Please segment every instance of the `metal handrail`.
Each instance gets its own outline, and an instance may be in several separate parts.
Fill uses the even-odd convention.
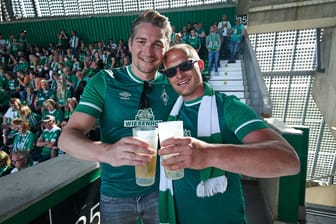
[[[272,113],[272,104],[271,99],[264,80],[254,51],[250,41],[248,37],[246,36],[243,43],[244,45],[243,49],[244,67],[245,74],[247,82],[250,104],[253,109],[259,114],[264,117],[271,117]]]

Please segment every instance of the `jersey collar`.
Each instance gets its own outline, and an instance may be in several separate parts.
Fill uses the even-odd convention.
[[[132,65],[128,65],[126,68],[128,74],[130,78],[134,81],[138,83],[142,83],[141,84],[145,81],[143,80],[142,80],[136,76],[134,72],[132,71],[131,66]],[[154,79],[150,80],[148,80],[149,83],[153,83],[158,77],[158,73],[157,71],[154,77]]]

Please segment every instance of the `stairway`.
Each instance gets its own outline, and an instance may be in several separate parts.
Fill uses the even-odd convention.
[[[220,60],[220,67],[218,67],[218,75],[215,75],[214,66],[207,77],[209,84],[213,87],[215,91],[222,92],[228,95],[234,95],[238,97],[243,103],[248,103],[246,79],[244,77],[242,62],[241,60],[236,60],[236,63],[228,63],[227,60]]]

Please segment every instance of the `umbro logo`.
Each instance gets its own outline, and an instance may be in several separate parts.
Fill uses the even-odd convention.
[[[131,95],[129,92],[124,91],[124,92],[119,93],[120,99],[127,100],[128,100]]]

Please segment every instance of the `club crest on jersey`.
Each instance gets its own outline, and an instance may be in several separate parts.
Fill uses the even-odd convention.
[[[161,94],[161,96],[160,97],[164,105],[167,106],[169,99],[169,97],[167,93],[165,88],[163,88]]]

